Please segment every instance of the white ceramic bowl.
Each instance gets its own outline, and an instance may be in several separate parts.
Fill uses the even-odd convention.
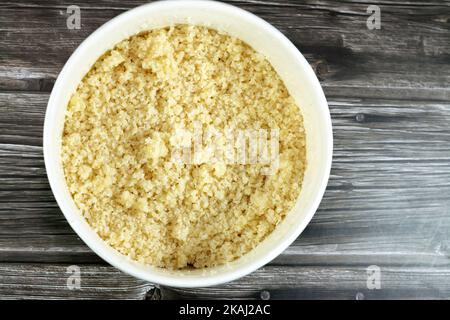
[[[227,282],[246,275],[271,261],[290,245],[302,232],[313,216],[319,205],[328,181],[332,156],[332,130],[330,116],[326,100],[318,80],[308,63],[292,43],[281,33],[267,22],[244,10],[218,2],[185,0],[157,2],[141,6],[124,13],[106,23],[88,37],[75,51],[62,69],[52,91],[47,108],[44,127],[44,153],[46,170],[51,187],[58,204],[72,228],[87,245],[103,259],[124,272],[147,281],[175,287],[196,287],[213,285]],[[196,270],[172,271],[139,264],[126,258],[108,245],[90,228],[73,201],[66,185],[60,158],[61,140],[66,108],[69,99],[84,75],[101,55],[120,41],[143,30],[167,26],[177,23],[184,23],[207,26],[224,31],[247,42],[257,51],[265,55],[282,78],[301,109],[307,135],[307,159],[308,165],[305,173],[302,191],[295,206],[280,225],[256,248],[236,261],[219,267]]]

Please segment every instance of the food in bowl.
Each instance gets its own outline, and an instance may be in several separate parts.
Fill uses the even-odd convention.
[[[120,42],[98,59],[82,80],[68,104],[64,126],[61,156],[67,185],[75,203],[89,224],[104,241],[124,255],[141,263],[172,269],[214,267],[237,259],[253,249],[273,231],[295,204],[300,192],[306,164],[305,134],[301,112],[279,76],[266,58],[237,38],[207,27],[188,25],[176,25],[140,33]],[[251,153],[255,150],[268,150],[262,161],[256,161]],[[245,140],[243,133],[261,133],[256,140]],[[260,137],[277,137],[275,144]],[[196,133],[201,132],[201,143],[196,145]],[[217,135],[207,134],[212,127]],[[197,146],[200,152],[189,153]],[[221,157],[215,153],[225,149]],[[203,142],[213,146],[205,149]]]

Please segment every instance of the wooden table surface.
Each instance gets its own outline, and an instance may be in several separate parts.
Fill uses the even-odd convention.
[[[54,199],[47,180],[42,151],[42,134],[45,109],[55,79],[71,53],[95,29],[115,16],[144,2],[135,0],[19,1],[2,0],[0,4],[0,298],[94,298],[117,299],[226,298],[260,298],[268,293],[271,298],[311,298],[363,299],[406,298],[450,298],[450,3],[446,1],[380,1],[381,29],[369,30],[366,24],[368,17],[367,8],[378,1],[315,1],[249,0],[228,2],[257,14],[281,30],[303,53],[317,73],[329,102],[334,132],[334,157],[330,181],[320,208],[303,234],[281,255],[265,267],[237,281],[211,288],[179,289],[156,286],[126,275],[105,263],[80,240],[68,225]],[[81,29],[67,29],[67,7],[73,3],[81,8]],[[68,269],[72,264],[80,267],[82,288],[71,290],[67,287]],[[379,290],[368,282],[368,266],[379,266]]]

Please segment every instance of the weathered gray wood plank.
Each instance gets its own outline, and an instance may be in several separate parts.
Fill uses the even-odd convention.
[[[217,287],[212,290],[208,289],[180,289],[162,288],[161,293],[163,299],[174,299],[195,297],[196,299],[247,298],[260,299],[264,290],[265,297],[269,293],[270,299],[419,299],[428,299],[435,298],[446,299],[450,298],[449,283],[440,281],[448,275],[449,270],[440,268],[427,269],[381,268],[381,290],[368,290],[367,285],[367,271],[365,267],[358,268],[328,267],[303,267],[299,268],[279,267],[266,267],[249,276],[244,278],[240,281]]]
[[[450,78],[450,28],[448,22],[450,15],[450,7],[448,2],[417,3],[411,2],[380,3],[382,15],[382,30],[367,30],[366,25],[368,3],[331,1],[312,2],[291,1],[287,3],[280,1],[229,1],[257,14],[277,27],[294,42],[316,68],[328,95],[347,97],[353,96],[364,97],[418,98],[448,100],[450,96],[449,82]],[[70,54],[82,40],[99,26],[118,14],[145,1],[127,1],[77,2],[82,11],[82,29],[69,31],[66,27],[66,7],[74,3],[69,1],[3,2],[0,18],[0,38],[3,44],[0,56],[0,90],[49,91],[55,78]]]
[[[75,282],[69,281],[69,287],[67,284],[69,277],[75,275],[72,270],[68,269],[69,265],[16,264],[0,264],[0,296],[2,300],[7,299],[109,299],[145,299],[148,292],[154,288],[152,285],[136,279],[121,272],[114,268],[97,265],[84,265],[79,267],[80,274],[80,288],[74,286]]]
[[[221,299],[225,298],[234,299],[261,299],[262,294],[267,297],[267,291],[271,299],[418,299],[450,299],[450,283],[442,280],[449,276],[450,269],[444,268],[412,268],[392,267],[380,268],[380,289],[368,289],[367,282],[367,267],[322,267],[318,266],[292,267],[275,267],[267,266],[248,276],[225,285],[217,286],[213,288],[189,289],[161,288],[161,299],[189,299],[195,297],[195,299]]]
[[[380,267],[380,289],[367,289],[367,267],[335,267],[313,266],[294,267],[284,266],[267,266],[237,281],[215,287],[194,289],[160,288],[126,275],[109,266],[93,265],[80,265],[80,288],[70,290],[67,286],[68,277],[74,275],[67,270],[68,265],[38,264],[0,264],[0,296],[5,299],[137,299],[260,299],[263,291],[266,298],[268,293],[271,299],[301,298],[316,299],[388,299],[439,298],[444,299],[450,297],[450,283],[442,280],[450,276],[450,269],[441,267],[425,268]]]

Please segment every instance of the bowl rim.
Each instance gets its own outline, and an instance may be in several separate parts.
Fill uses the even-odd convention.
[[[98,28],[85,39],[81,43],[72,54],[63,67],[56,80],[48,102],[45,116],[43,138],[43,149],[45,166],[50,186],[60,209],[71,227],[87,246],[104,260],[116,268],[137,278],[167,286],[192,288],[210,286],[225,283],[242,277],[262,267],[280,254],[300,235],[309,223],[317,210],[322,199],[329,179],[331,169],[333,149],[333,139],[331,118],[327,102],[321,86],[314,72],[309,64],[292,42],[276,28],[261,18],[245,10],[235,6],[216,1],[206,0],[168,0],[166,1],[158,1],[141,5],[118,15]],[[164,275],[154,273],[150,270],[143,271],[107,252],[83,230],[80,230],[79,224],[71,218],[69,213],[70,209],[60,193],[56,182],[57,174],[52,168],[48,145],[50,140],[55,138],[51,136],[50,127],[52,110],[58,106],[54,102],[58,91],[64,86],[64,80],[68,75],[67,71],[77,55],[81,54],[90,44],[99,40],[105,30],[112,29],[130,19],[138,12],[145,10],[171,7],[175,9],[179,4],[204,6],[231,11],[245,20],[249,20],[258,25],[263,32],[269,33],[279,41],[282,41],[285,46],[298,61],[311,81],[314,88],[313,94],[318,100],[320,117],[325,121],[326,132],[324,132],[327,141],[326,166],[324,174],[320,182],[319,187],[309,211],[293,231],[281,239],[272,250],[260,258],[244,266],[226,274],[217,273],[196,279],[188,278],[181,280],[168,274]]]

